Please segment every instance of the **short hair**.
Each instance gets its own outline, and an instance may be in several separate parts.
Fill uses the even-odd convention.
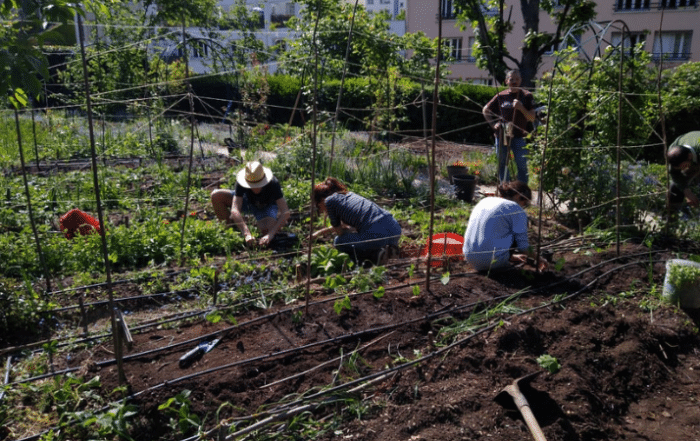
[[[515,196],[521,195],[525,197],[529,200],[532,200],[532,192],[528,185],[521,181],[515,181],[505,182],[497,186],[499,196],[511,200],[515,200]]]
[[[678,167],[684,162],[690,160],[692,156],[691,147],[684,145],[677,145],[671,147],[668,152],[667,155],[668,162],[671,167]]]
[[[505,78],[507,78],[514,74],[516,74],[521,77],[522,77],[521,73],[519,69],[511,69],[506,71]]]

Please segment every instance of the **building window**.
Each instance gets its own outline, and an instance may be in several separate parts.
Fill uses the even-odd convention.
[[[654,38],[653,49],[653,58],[658,59],[663,58],[669,60],[689,60],[691,52],[691,45],[692,31],[678,31],[674,32],[663,32],[660,34],[657,32]]]
[[[468,45],[466,49],[466,61],[471,62],[475,62],[476,58],[473,54],[474,48],[476,44],[476,37],[472,36],[468,38]]]
[[[458,12],[453,0],[441,0],[441,14],[443,19],[455,19]]]
[[[444,50],[445,58],[448,58],[452,61],[462,61],[462,38],[445,38],[444,41]]]
[[[374,0],[366,0],[366,4],[368,5],[372,5],[374,4]]]
[[[385,4],[390,4],[390,1],[392,0],[380,0],[380,3]]]
[[[295,3],[291,2],[285,4],[286,14],[287,15],[291,16],[295,16]]]
[[[646,10],[650,9],[650,0],[616,0],[616,11],[637,10]]]
[[[645,48],[646,36],[646,32],[634,32],[632,33],[625,33],[624,43],[625,53],[631,53],[633,47],[641,43]],[[612,32],[612,40],[611,42],[613,47],[619,47],[622,42],[622,33],[618,32]]]
[[[663,8],[671,9],[691,7],[697,7],[697,3],[696,0],[661,0],[659,3],[660,9]]]
[[[577,35],[569,36],[568,41],[563,41],[558,44],[552,44],[548,46],[544,53],[546,55],[553,55],[557,51],[565,49],[569,49],[580,50],[581,42],[581,36]]]

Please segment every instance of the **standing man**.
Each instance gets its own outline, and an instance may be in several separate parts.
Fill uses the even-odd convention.
[[[228,226],[235,225],[240,229],[244,236],[247,245],[253,245],[268,246],[276,234],[288,221],[290,214],[287,203],[282,192],[280,183],[269,168],[265,167],[259,162],[254,161],[246,164],[245,168],[238,172],[235,190],[223,189],[214,190],[211,195],[211,201],[217,218]],[[257,226],[262,237],[257,241],[251,232],[244,218],[244,213],[252,214],[257,219]]]
[[[500,183],[507,182],[510,178],[507,164],[509,152],[512,151],[517,168],[517,180],[527,184],[528,178],[527,157],[528,153],[524,137],[528,133],[526,129],[528,122],[533,122],[536,118],[533,95],[528,91],[520,88],[521,76],[519,70],[509,70],[506,74],[505,82],[508,88],[494,96],[486,105],[482,112],[486,120],[495,132],[498,163],[498,178]]]
[[[667,156],[671,181],[669,186],[668,197],[669,206],[673,211],[683,208],[685,200],[691,206],[697,206],[699,202],[698,198],[691,189],[692,185],[697,183],[698,178],[700,175],[700,165],[698,161],[698,156],[700,153],[700,131],[691,131],[677,138],[668,149]]]

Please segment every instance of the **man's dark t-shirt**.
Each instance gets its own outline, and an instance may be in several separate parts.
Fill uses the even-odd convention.
[[[249,203],[259,209],[262,209],[276,203],[277,200],[283,198],[283,195],[280,184],[277,178],[273,177],[265,186],[261,188],[261,193],[256,194],[249,188],[244,187],[237,183],[235,189],[235,196],[245,197]]]
[[[528,111],[534,109],[534,99],[532,94],[525,90],[521,89],[516,92],[512,92],[508,89],[499,93],[492,98],[487,105],[487,108],[494,114],[501,117],[503,121],[514,123],[514,129],[513,136],[523,138],[527,132],[528,120],[522,112],[514,112],[513,102],[516,98],[521,102]]]

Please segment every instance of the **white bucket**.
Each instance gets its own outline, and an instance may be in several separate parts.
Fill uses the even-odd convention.
[[[675,305],[679,305],[684,308],[700,308],[700,277],[696,280],[686,284],[682,287],[672,285],[670,279],[671,268],[676,265],[683,266],[690,266],[696,268],[700,271],[700,263],[687,260],[677,259],[672,259],[667,261],[666,266],[666,274],[663,289],[663,298]]]

